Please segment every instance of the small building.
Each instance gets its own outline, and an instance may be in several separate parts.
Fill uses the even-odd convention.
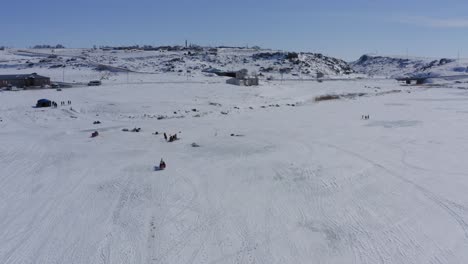
[[[241,70],[236,72],[235,73],[235,77],[231,78],[226,81],[226,83],[234,85],[243,86],[255,86],[259,85],[259,80],[257,76],[251,76],[248,74],[248,70],[244,69]]]
[[[41,99],[37,101],[36,106],[36,107],[40,108],[41,107],[51,107],[52,103],[50,100],[46,99]]]
[[[48,77],[42,76],[35,73],[31,73],[33,74],[27,74],[5,75],[0,75],[0,87],[41,87],[46,85],[50,85],[50,78]]]
[[[397,81],[403,83],[407,85],[411,85],[413,84],[420,85],[425,84],[428,78],[426,77],[403,77],[401,78],[396,78]]]

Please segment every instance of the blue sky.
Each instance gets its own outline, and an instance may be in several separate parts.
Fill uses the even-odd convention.
[[[464,57],[468,57],[468,1],[447,0],[443,1],[377,0],[370,1],[360,0],[330,0],[326,1],[286,0],[253,1],[239,0],[235,1],[193,0],[164,1],[158,0],[113,1],[103,0],[58,1],[54,0],[26,0],[20,1],[4,0],[1,6],[2,13],[0,25],[0,46],[28,47],[37,44],[63,44],[68,47],[90,47],[94,45],[113,45],[148,44],[152,45],[183,44],[186,38],[193,43],[204,45],[258,45],[263,47],[287,50],[318,52],[352,61],[365,53],[375,53],[383,55],[405,55],[407,50],[410,56],[456,57],[458,52]]]

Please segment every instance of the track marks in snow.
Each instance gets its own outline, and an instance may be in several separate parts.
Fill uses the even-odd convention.
[[[413,217],[411,211],[407,217],[394,214],[406,210],[404,199],[409,198],[415,199],[413,203],[421,203],[421,208],[429,208],[435,205],[447,213],[461,227],[466,237],[466,223],[463,216],[464,206],[454,204],[446,199],[435,194],[422,186],[399,175],[387,166],[383,165],[352,151],[331,144],[319,142],[313,142],[309,149],[318,149],[326,155],[327,149],[337,151],[335,155],[348,156],[341,159],[354,163],[355,167],[347,167],[346,162],[341,162],[340,167],[330,167],[323,163],[315,168],[302,166],[300,161],[295,165],[280,164],[276,170],[273,179],[279,189],[287,190],[291,194],[298,205],[299,212],[298,225],[312,234],[320,235],[327,247],[320,246],[316,253],[319,259],[331,259],[341,255],[345,256],[352,255],[354,260],[352,263],[381,263],[398,262],[417,263],[420,256],[416,254],[425,250],[427,246],[437,249],[437,241],[419,243],[422,235],[417,225],[409,224],[403,220]],[[433,256],[438,256],[442,263],[451,254],[445,255],[440,252],[435,252]],[[411,189],[417,189],[427,200],[419,198],[411,193]],[[395,204],[389,204],[384,201],[395,201]],[[388,180],[386,176],[392,176],[393,180]],[[394,222],[399,218],[403,222]],[[382,182],[386,182],[386,186],[382,186]],[[367,197],[374,197],[370,201]]]
[[[449,200],[433,192],[421,185],[395,172],[387,166],[376,162],[358,153],[327,143],[316,142],[317,144],[327,146],[341,151],[371,164],[382,171],[400,181],[417,190],[427,198],[432,203],[447,213],[458,225],[463,232],[465,239],[468,239],[468,222],[461,212],[462,210],[465,215],[467,211],[465,207]],[[387,237],[393,239],[391,241],[387,241],[392,247],[396,247],[399,253],[403,257],[408,257],[405,252],[419,252],[421,249],[416,240],[414,240],[412,236],[408,236],[409,232],[400,232],[401,230],[397,232],[399,236],[387,234]],[[377,250],[373,256],[382,256],[380,252],[385,249],[385,244],[381,244],[382,248]],[[388,260],[386,259],[380,259],[379,262],[384,263]],[[409,244],[403,243],[402,241],[413,241]],[[373,247],[379,243],[372,243]],[[413,248],[413,251],[408,250]],[[397,254],[392,256],[398,256]]]
[[[172,177],[165,180],[166,186],[158,186],[153,184],[153,193],[155,205],[148,210],[152,211],[150,219],[148,241],[149,254],[147,257],[147,263],[172,263],[176,262],[193,263],[200,255],[204,248],[204,243],[212,234],[211,228],[220,216],[216,213],[203,208],[198,201],[201,197],[199,195],[198,190],[191,180],[180,172],[177,172]],[[185,256],[181,260],[181,256]]]

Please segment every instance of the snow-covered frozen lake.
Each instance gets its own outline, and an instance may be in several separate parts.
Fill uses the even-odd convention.
[[[361,81],[266,83],[258,87],[237,87],[220,83],[112,84],[99,87],[11,92],[0,92],[0,263],[326,263],[468,263],[468,165],[465,161],[468,143],[468,91],[455,88],[401,87],[394,81]],[[354,99],[314,102],[316,95],[332,94],[369,93]],[[71,100],[71,105],[39,109],[31,107],[42,97],[58,102]],[[180,140],[168,144],[162,136],[163,131],[169,134],[179,133]],[[163,157],[168,167],[163,171],[152,170]],[[136,127],[142,128],[140,133],[122,132]],[[89,136],[96,129],[100,134],[95,139]],[[362,115],[370,115],[370,120],[363,120]]]

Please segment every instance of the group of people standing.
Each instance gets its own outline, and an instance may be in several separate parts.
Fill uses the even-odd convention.
[[[170,134],[169,139],[166,133],[164,133],[164,137],[167,142],[172,142],[176,140],[178,140],[177,134],[171,135]]]
[[[367,120],[371,117],[368,115],[362,115],[362,119]]]
[[[67,105],[71,105],[72,101],[71,103],[71,100],[66,101],[68,102],[62,101],[60,101],[60,105],[62,106]],[[58,103],[54,101],[51,102],[52,106],[52,107],[56,108],[58,107]]]

